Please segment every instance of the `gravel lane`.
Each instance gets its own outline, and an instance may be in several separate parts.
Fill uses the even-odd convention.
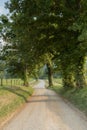
[[[50,90],[44,88],[45,84],[44,81],[40,81],[40,82],[35,88],[35,92],[31,98],[29,100],[25,108],[15,117],[2,129],[5,130],[87,130],[87,121],[81,117],[80,113],[71,107],[65,102],[54,92]]]

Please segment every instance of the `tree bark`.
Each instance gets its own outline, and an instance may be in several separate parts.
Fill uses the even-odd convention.
[[[53,80],[52,82],[53,77],[52,72],[52,68],[50,64],[48,62],[47,64],[48,76],[49,85],[50,87],[53,86]]]
[[[61,65],[62,77],[63,87],[66,88],[70,88],[74,87],[74,82],[73,75],[73,71],[72,71],[70,66],[67,62],[67,60],[65,59],[61,59]],[[68,59],[69,61],[68,62],[70,62],[70,59]],[[63,58],[63,57],[62,56],[62,58]]]
[[[83,70],[84,72],[84,57],[80,57],[78,63],[79,64],[76,64],[75,78],[76,82],[76,87],[78,88],[82,88],[86,86],[86,83],[84,74]]]
[[[25,68],[24,77],[24,86],[28,87],[29,85],[28,76],[27,67]]]
[[[63,71],[62,75],[63,87],[67,88],[71,88],[74,87],[74,81],[72,76],[73,75],[68,72],[66,73],[67,72],[64,73]]]
[[[3,86],[3,78],[1,78],[1,86]]]

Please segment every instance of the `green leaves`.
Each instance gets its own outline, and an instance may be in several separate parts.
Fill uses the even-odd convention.
[[[0,24],[1,26],[1,30],[3,30],[1,24],[3,24],[5,33],[3,33],[6,41],[11,43],[12,48],[11,49],[15,48],[16,51],[12,54],[11,52],[13,58],[13,54],[15,55],[17,59],[21,58],[22,62],[18,63],[20,64],[23,63],[23,67],[27,65],[28,72],[29,74],[35,69],[37,65],[41,65],[46,63],[49,62],[49,63],[54,62],[57,66],[59,65],[63,73],[63,77],[67,77],[69,78],[71,72],[74,78],[73,79],[75,78],[76,68],[79,62],[80,64],[81,57],[85,56],[86,52],[87,44],[86,46],[87,38],[87,20],[86,1],[76,0],[59,0],[61,1],[53,0],[45,0],[47,1],[41,0],[9,0],[11,1],[6,4],[6,7],[10,10],[11,14],[10,21],[9,20],[6,16],[2,16],[2,21]],[[83,62],[82,67],[84,63],[85,62]],[[10,51],[9,54],[10,56]]]

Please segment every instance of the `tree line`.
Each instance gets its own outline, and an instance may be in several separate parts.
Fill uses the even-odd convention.
[[[24,80],[26,86],[28,83],[28,78],[32,73],[36,78],[39,68],[41,67],[45,64],[47,67],[48,72],[49,86],[53,85],[52,79],[52,75],[54,71],[55,65],[57,70],[60,70],[62,76],[63,86],[66,88],[72,87],[83,88],[86,84],[84,74],[84,66],[87,49],[87,28],[86,30],[87,22],[87,7],[86,0],[82,1],[83,0],[58,0],[60,1],[54,0],[20,0],[9,0],[5,5],[9,10],[9,16],[2,15],[0,18],[0,27],[1,35],[3,38],[7,43],[3,50],[1,57],[4,60],[6,60],[6,65],[10,67],[8,67],[8,71],[12,73],[12,75],[16,74],[21,78]]]

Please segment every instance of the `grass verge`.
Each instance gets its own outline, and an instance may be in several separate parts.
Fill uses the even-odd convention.
[[[28,96],[31,96],[33,92],[33,88],[31,87],[23,87],[25,86],[21,87],[23,86],[19,87],[7,87],[5,86],[1,87],[0,85],[0,123],[2,123],[4,121],[13,113],[19,108],[26,102],[28,101],[26,100],[30,97]]]
[[[52,89],[57,93],[61,95],[61,96],[69,101],[82,111],[84,114],[85,112],[86,117],[87,115],[87,87],[86,87],[82,89],[78,89],[78,90],[74,88],[70,89],[67,89],[67,90],[62,87],[62,84],[60,84],[57,79],[56,86],[55,84]],[[57,81],[59,83],[58,85],[57,83]]]

